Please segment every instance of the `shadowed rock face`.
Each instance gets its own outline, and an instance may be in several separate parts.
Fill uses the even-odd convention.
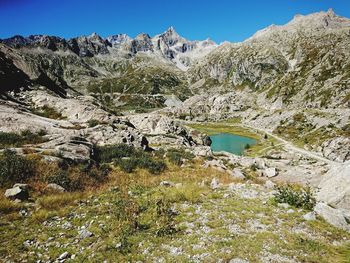
[[[14,91],[18,92],[21,88],[26,89],[31,83],[30,78],[21,70],[15,66],[11,60],[7,58],[5,54],[2,52],[0,52],[0,84],[1,82],[0,92]]]

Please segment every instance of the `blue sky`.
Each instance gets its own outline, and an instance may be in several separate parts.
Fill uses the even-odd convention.
[[[114,34],[125,33],[133,37],[142,32],[148,33],[152,36],[164,31],[169,27],[173,25],[180,35],[192,40],[210,38],[219,43],[226,40],[235,42],[244,40],[259,30],[271,24],[283,24],[292,19],[295,14],[307,14],[333,8],[336,13],[343,16],[350,17],[350,0],[224,0],[102,0],[96,1],[90,0],[0,0],[0,38],[4,38],[19,34],[26,36],[32,34],[42,34],[55,35],[67,38],[88,34],[95,32],[104,37]]]

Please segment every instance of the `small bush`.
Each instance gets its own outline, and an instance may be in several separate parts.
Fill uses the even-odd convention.
[[[94,127],[102,123],[98,120],[94,119],[90,119],[88,122],[89,127]]]
[[[62,170],[60,171],[59,171],[55,174],[49,177],[48,179],[48,183],[54,183],[59,185],[66,189],[68,189],[70,188],[71,180],[70,180],[68,171]]]
[[[132,147],[125,144],[120,144],[116,145],[112,145],[96,147],[94,157],[95,160],[100,163],[107,163],[111,162],[116,159],[120,159],[123,157],[130,157],[137,154],[136,153],[137,151]]]
[[[144,158],[146,159],[143,159],[141,164],[140,167],[146,169],[151,173],[154,174],[158,174],[165,170],[166,166],[164,162],[160,160],[153,160],[149,158]]]
[[[46,140],[42,137],[45,135],[45,131],[41,131],[38,133],[33,133],[28,130],[26,130],[21,132],[21,134],[13,133],[0,132],[0,146],[1,148],[10,147],[17,147],[26,144],[35,144],[40,143],[45,141]]]
[[[45,105],[42,107],[37,109],[33,109],[32,112],[37,115],[47,118],[54,119],[64,119],[64,118],[61,113],[56,111],[57,110],[49,106]]]
[[[109,146],[97,147],[95,151],[95,160],[99,163],[108,163],[112,161],[124,171],[130,173],[134,171],[135,169],[140,168],[148,170],[151,174],[157,174],[161,172],[166,168],[165,164],[163,160],[159,160],[156,156],[152,156],[152,154],[134,148],[125,144],[118,144]]]
[[[183,149],[169,149],[167,153],[167,156],[170,162],[176,165],[181,166],[183,163],[183,159],[191,160],[195,157],[194,156],[192,153],[188,152]]]
[[[117,165],[124,171],[128,173],[132,173],[135,169],[140,168],[148,170],[150,173],[154,174],[158,174],[163,171],[166,167],[165,163],[163,161],[159,160],[154,160],[149,154],[145,154],[137,157],[125,158],[123,158],[117,161],[116,162],[116,166]]]
[[[115,163],[125,172],[130,173],[134,171],[137,167],[137,160],[134,158],[129,158],[125,159],[121,159],[117,162]]]
[[[3,154],[0,158],[0,185],[8,187],[14,183],[22,183],[26,182],[35,175],[35,164],[32,160],[28,160],[27,158],[18,155],[14,152],[9,150],[5,150]]]
[[[156,222],[157,226],[156,233],[157,236],[162,236],[171,235],[177,232],[177,230],[175,226],[175,219],[174,221],[176,214],[171,207],[171,203],[163,198],[160,198],[160,199],[156,201]]]
[[[316,200],[310,188],[310,187],[303,188],[295,186],[289,185],[283,185],[285,186],[280,186],[276,187],[276,191],[277,191],[274,195],[274,200],[278,203],[286,203],[290,205],[294,206],[298,208],[303,208],[308,210],[312,210],[316,204]]]

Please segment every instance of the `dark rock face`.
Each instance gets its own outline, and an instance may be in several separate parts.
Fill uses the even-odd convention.
[[[4,53],[0,51],[0,81],[1,85],[0,88],[0,92],[14,91],[16,92],[20,90],[21,89],[27,89],[27,87],[32,84],[31,83],[29,76],[27,75],[21,70],[15,66],[12,60],[6,57],[5,53]]]
[[[211,146],[212,142],[211,138],[209,136],[205,136],[203,139],[203,144],[206,146]]]
[[[149,51],[153,51],[153,45],[151,37],[147,34],[143,33],[141,34],[139,34],[135,39],[131,41],[131,44],[130,51],[135,54],[136,53],[142,51],[144,52]]]
[[[108,41],[103,39],[98,35],[94,33],[94,34],[91,35],[87,37],[84,36],[70,39],[68,42],[70,48],[73,52],[82,57],[92,57],[98,54],[109,54],[108,47],[109,47],[113,46]]]

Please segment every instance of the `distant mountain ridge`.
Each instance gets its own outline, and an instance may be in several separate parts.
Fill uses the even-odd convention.
[[[0,41],[0,81],[2,90],[15,90],[29,86],[41,85],[62,94],[71,89],[77,90],[83,93],[106,94],[120,93],[127,94],[174,94],[185,98],[200,93],[233,92],[250,92],[256,103],[248,106],[274,105],[274,107],[296,106],[317,107],[330,107],[347,106],[350,100],[350,20],[336,15],[332,10],[306,15],[298,15],[285,25],[279,26],[273,25],[261,30],[243,42],[239,43],[226,42],[219,45],[209,39],[201,41],[190,41],[180,36],[173,27],[153,37],[143,32],[133,39],[124,33],[103,38],[95,33],[66,40],[60,37],[41,35],[33,35],[28,37],[16,36]],[[17,82],[17,76],[23,80]]]
[[[183,54],[192,53],[189,57],[195,52],[197,57],[203,56],[218,45],[210,39],[202,41],[190,41],[180,36],[172,26],[166,32],[152,37],[145,33],[141,33],[133,39],[125,34],[119,34],[110,36],[103,38],[96,33],[86,36],[82,36],[66,39],[55,36],[41,35],[32,35],[25,37],[18,35],[0,41],[8,46],[16,48],[29,47],[29,48],[40,47],[55,51],[61,50],[71,52],[81,57],[93,57],[97,55],[105,55],[113,53],[112,49],[134,55],[139,52],[157,52],[166,58],[174,61],[178,55],[182,54],[175,64],[182,68],[189,66],[191,60]]]

